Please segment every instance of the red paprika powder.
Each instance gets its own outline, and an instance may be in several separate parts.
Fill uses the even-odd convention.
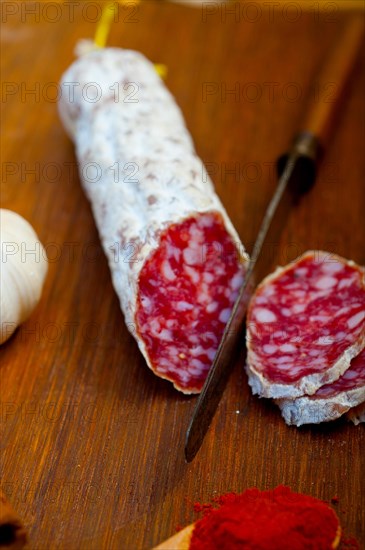
[[[333,509],[323,502],[313,497],[292,492],[288,487],[280,486],[271,491],[260,491],[256,489],[248,489],[243,494],[228,493],[216,499],[219,508],[205,508],[203,518],[196,522],[192,535],[189,550],[234,550],[238,549],[251,550],[332,550],[338,546],[340,535],[340,528],[338,519]]]

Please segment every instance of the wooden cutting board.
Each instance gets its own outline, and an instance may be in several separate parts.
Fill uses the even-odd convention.
[[[76,40],[93,36],[99,12],[97,2],[49,6],[24,2],[15,14],[6,14],[2,38],[3,117],[1,206],[17,211],[32,223],[46,247],[51,264],[41,302],[32,316],[0,350],[1,374],[2,487],[30,529],[30,549],[147,549],[173,534],[177,526],[193,522],[192,500],[205,501],[220,493],[255,486],[263,490],[284,483],[299,491],[327,500],[338,497],[335,507],[347,532],[364,538],[364,462],[365,430],[342,419],[330,424],[298,429],[286,426],[274,404],[251,396],[242,363],[238,361],[210,430],[196,459],[190,465],[184,463],[183,448],[185,433],[196,399],[178,394],[170,384],[152,376],[125,327],[87,199],[82,192],[77,173],[73,147],[60,124],[55,99],[59,78],[72,60]],[[301,12],[295,21],[294,12],[277,11],[224,16],[220,9],[204,18],[199,9],[147,0],[138,9],[120,8],[108,44],[140,50],[154,62],[168,65],[167,84],[181,107],[200,154],[239,234],[250,250],[266,205],[276,185],[273,167],[276,157],[286,149],[305,111],[304,98],[317,93],[315,79],[320,63],[339,35],[349,15],[338,12]],[[317,186],[292,214],[280,243],[273,243],[273,263],[285,263],[309,248],[326,249],[365,264],[364,229],[365,190],[364,181],[364,58],[357,65],[333,138],[318,176]],[[336,83],[328,83],[328,101]]]

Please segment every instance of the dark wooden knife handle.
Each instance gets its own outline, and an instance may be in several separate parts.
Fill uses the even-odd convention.
[[[296,136],[289,152],[281,156],[277,163],[278,175],[282,176],[284,170],[288,168],[288,163],[293,162],[295,166],[287,187],[292,191],[294,199],[298,199],[303,194],[309,191],[315,182],[317,164],[328,142],[334,123],[335,118],[340,109],[340,103],[364,38],[364,23],[362,13],[353,15],[346,25],[343,33],[325,62],[317,83],[318,92],[308,107],[308,113],[302,125],[303,130]]]
[[[335,117],[340,108],[340,103],[361,47],[364,41],[364,14],[359,12],[354,14],[346,24],[342,34],[338,38],[336,43],[326,59],[317,81],[316,86],[317,92],[307,108],[307,115],[302,124],[302,131],[307,132],[317,137],[322,147],[326,147],[332,131]]]

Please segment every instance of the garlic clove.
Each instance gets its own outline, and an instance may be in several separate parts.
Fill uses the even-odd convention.
[[[9,338],[16,328],[28,318],[39,301],[48,268],[46,252],[31,225],[23,218],[15,212],[0,208],[0,331],[0,344]]]

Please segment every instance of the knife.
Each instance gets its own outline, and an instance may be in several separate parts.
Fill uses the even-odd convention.
[[[267,208],[252,252],[245,279],[227,324],[211,368],[197,402],[186,434],[185,451],[186,462],[192,461],[200,448],[222,396],[239,350],[239,343],[244,341],[243,323],[255,282],[259,282],[268,272],[272,264],[273,259],[268,248],[277,242],[293,205],[298,203],[301,196],[310,190],[315,181],[317,165],[332,130],[339,105],[348,82],[360,48],[363,42],[364,28],[362,17],[355,15],[346,25],[342,36],[332,51],[318,80],[319,98],[308,108],[308,115],[303,125],[305,129],[296,136],[288,153],[280,157],[277,164],[279,179],[276,189]],[[330,100],[328,96],[329,84],[331,89]]]

